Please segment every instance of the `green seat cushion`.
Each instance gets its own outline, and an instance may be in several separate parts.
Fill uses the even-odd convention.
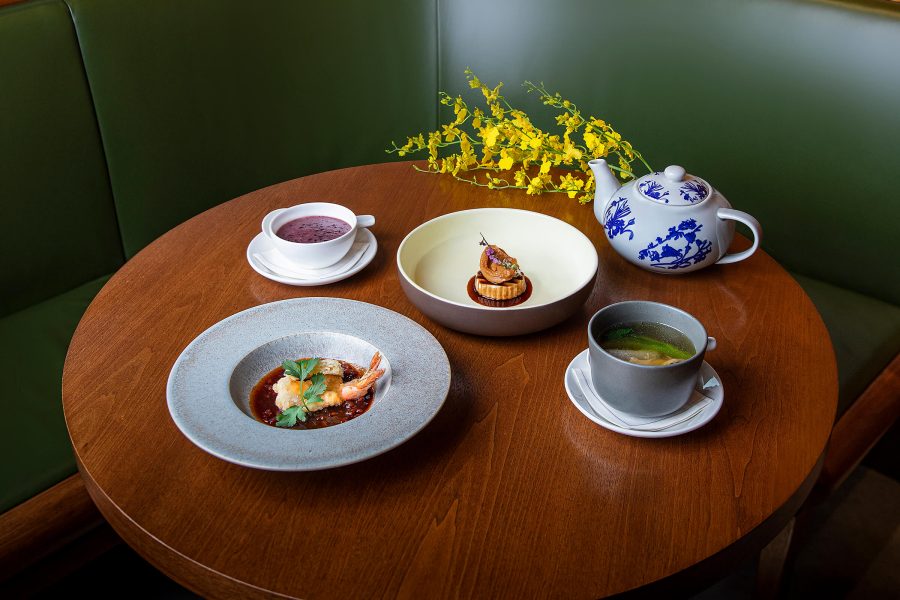
[[[24,3],[0,8],[0,107],[0,288],[0,317],[63,292],[119,267],[124,259],[102,145],[76,36],[67,5],[60,0]]]
[[[259,188],[314,172],[390,159],[384,150],[392,139],[405,142],[404,135],[436,125],[436,52],[435,3],[430,0],[397,0],[388,7],[365,0],[274,0],[257,5],[241,0],[194,0],[190,2],[115,0],[70,0],[108,158],[109,168],[127,254],[131,255],[164,232],[205,209]],[[286,199],[298,203],[317,199],[353,203],[353,190],[335,190],[326,197]]]
[[[828,330],[834,347],[838,369],[840,388],[838,415],[842,414],[900,351],[900,307],[895,306],[809,277],[793,275],[808,294],[819,311]]]
[[[61,399],[61,381],[64,361],[69,343],[83,312],[109,277],[108,275],[23,310],[0,318],[0,362],[4,370],[4,392],[0,400],[3,418],[0,422],[0,468],[0,513],[59,482],[76,471],[73,453],[64,420]]]

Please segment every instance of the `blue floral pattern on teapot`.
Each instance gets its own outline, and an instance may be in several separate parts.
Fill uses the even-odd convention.
[[[662,200],[666,203],[669,203],[669,200],[665,198],[669,195],[669,191],[665,190],[658,182],[650,180],[641,183],[639,187],[641,192],[648,196],[658,200]]]
[[[685,182],[682,186],[679,187],[679,191],[683,199],[693,203],[697,202],[706,196],[708,192],[707,188],[699,181],[694,180]]]
[[[670,269],[688,268],[692,265],[701,263],[711,251],[713,245],[709,240],[703,239],[697,236],[704,227],[693,219],[683,220],[677,227],[670,227],[666,238],[658,237],[637,255],[640,260],[649,259],[651,266]]]
[[[620,186],[603,158],[589,161],[596,183],[594,212],[614,250],[630,262],[642,268],[659,273],[672,274],[686,273],[715,264],[726,264],[746,259],[758,249],[762,234],[760,224],[749,214],[732,209],[726,198],[701,178],[687,174],[681,166],[673,165],[660,172],[651,173]],[[751,249],[736,253],[726,253],[734,235],[735,220],[746,224],[754,234]]]
[[[605,227],[609,238],[612,239],[618,235],[626,233],[629,235],[629,239],[633,239],[634,233],[628,228],[636,223],[633,217],[626,224],[625,220],[631,213],[626,197],[617,200],[613,200],[606,209],[606,223]]]

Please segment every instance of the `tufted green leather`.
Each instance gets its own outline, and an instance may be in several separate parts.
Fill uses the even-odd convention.
[[[387,142],[411,130],[435,127],[436,47],[434,3],[415,0],[395,1],[389,9],[379,3],[360,0],[272,1],[259,5],[240,0],[150,1],[123,0],[74,0],[70,1],[108,155],[110,174],[126,249],[129,256],[167,230],[203,210],[247,192],[288,179],[341,166],[389,160],[383,151]]]
[[[462,71],[470,65],[485,82],[503,81],[512,104],[546,116],[540,122],[549,127],[552,113],[518,87],[523,80],[542,81],[579,105],[585,112],[607,119],[659,169],[674,163],[708,180],[738,208],[756,216],[764,228],[764,248],[791,270],[900,305],[896,230],[900,220],[898,144],[900,130],[900,5],[889,3],[844,3],[801,0],[686,0],[678,3],[659,0],[559,0],[551,5],[541,0],[457,0],[440,3],[440,88],[452,93],[468,93]]]
[[[70,289],[121,265],[123,257],[103,153],[75,33],[66,5],[59,1],[43,1],[0,8],[0,188],[0,290],[0,316]]]
[[[0,410],[4,416],[0,424],[0,506],[0,513],[58,482],[76,471],[73,453],[66,429],[61,402],[61,378],[67,347],[82,314],[109,276],[105,276],[84,284],[73,290],[0,319],[0,363],[4,368],[3,393],[0,397]]]

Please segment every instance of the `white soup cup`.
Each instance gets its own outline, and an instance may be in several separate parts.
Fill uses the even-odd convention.
[[[370,215],[357,215],[348,208],[334,203],[312,202],[275,210],[267,214],[262,221],[262,231],[279,253],[298,266],[311,269],[328,267],[340,261],[350,250],[356,237],[357,229],[369,227],[375,224],[375,218]],[[322,242],[306,243],[294,242],[283,239],[276,235],[280,227],[293,220],[308,216],[326,216],[340,219],[350,225],[350,230],[337,238]]]

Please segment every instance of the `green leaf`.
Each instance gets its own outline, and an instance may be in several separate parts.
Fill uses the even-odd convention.
[[[318,364],[319,360],[318,358],[308,358],[310,359],[303,360],[298,363],[303,373],[301,380],[305,380]]]
[[[304,407],[299,405],[290,407],[279,414],[276,420],[276,426],[289,428],[295,426],[298,420],[305,422],[306,420],[306,413]]]
[[[310,378],[311,384],[304,393],[304,401],[307,403],[321,401],[321,394],[326,390],[325,377],[322,373],[317,373]]]
[[[301,381],[305,380],[309,374],[317,366],[319,359],[317,358],[311,358],[297,362],[288,360],[283,361],[283,366],[285,373],[294,377]]]
[[[630,335],[634,332],[632,328],[619,328],[611,331],[605,336],[607,340],[614,340],[622,338]]]
[[[293,361],[285,360],[282,365],[286,375],[289,375],[301,380],[302,371],[300,365]]]

